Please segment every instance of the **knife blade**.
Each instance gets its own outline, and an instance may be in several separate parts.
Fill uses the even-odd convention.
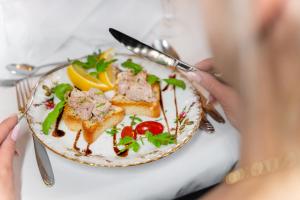
[[[115,29],[109,27],[109,31],[115,39],[121,43],[128,49],[133,52],[133,53],[146,58],[151,61],[161,64],[161,65],[172,66],[176,67],[184,71],[194,71],[197,69],[192,66],[178,59],[172,57],[146,44]]]

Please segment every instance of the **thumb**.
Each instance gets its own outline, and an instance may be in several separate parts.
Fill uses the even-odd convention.
[[[9,135],[6,138],[2,144],[0,148],[0,153],[1,161],[3,165],[9,168],[12,167],[13,159],[15,152],[15,148],[16,140],[18,136],[19,132],[19,125],[16,125]]]

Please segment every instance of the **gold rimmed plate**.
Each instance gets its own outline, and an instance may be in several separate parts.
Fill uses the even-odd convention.
[[[51,97],[45,95],[45,86],[50,87],[58,83],[68,83],[72,84],[67,75],[66,68],[55,72],[51,74],[42,81],[38,87],[34,97],[33,105],[28,112],[27,119],[30,128],[33,132],[35,137],[50,150],[63,157],[76,162],[93,166],[112,167],[124,167],[142,164],[154,161],[167,156],[176,151],[187,143],[192,137],[198,129],[201,118],[201,112],[202,112],[198,95],[192,84],[178,73],[169,68],[159,65],[138,57],[132,57],[133,61],[143,66],[146,71],[157,76],[162,80],[167,78],[176,76],[176,78],[183,80],[187,87],[184,89],[171,86],[167,87],[165,82],[161,80],[160,87],[161,85],[162,109],[161,116],[157,118],[153,118],[142,116],[136,116],[145,121],[156,121],[164,125],[165,131],[168,131],[176,137],[176,143],[162,146],[158,148],[146,140],[140,141],[138,136],[137,140],[140,144],[140,148],[138,152],[134,152],[133,150],[129,150],[128,155],[124,157],[117,155],[113,147],[113,137],[105,132],[93,143],[88,147],[86,142],[81,134],[69,130],[62,120],[58,128],[66,133],[63,137],[58,137],[51,134],[45,135],[42,131],[42,122],[50,111],[44,103]],[[131,123],[130,115],[126,115],[123,121],[116,127],[120,130],[125,126]],[[122,62],[131,57],[119,54],[116,58],[118,59],[117,65],[120,66]],[[121,138],[121,130],[115,135],[117,141]],[[54,103],[57,103],[58,99],[54,98]],[[75,140],[77,149],[74,147]],[[89,153],[86,152],[89,148]]]

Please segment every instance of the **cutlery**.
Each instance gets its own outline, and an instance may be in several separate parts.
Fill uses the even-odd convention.
[[[216,110],[212,104],[208,102],[205,96],[199,92],[200,102],[201,102],[201,106],[204,112],[202,112],[202,119],[200,123],[200,129],[204,130],[210,133],[213,133],[215,130],[213,126],[209,121],[206,116],[206,113],[210,115],[214,120],[220,123],[225,123],[225,120],[220,113]],[[167,54],[177,59],[180,59],[179,55],[176,51],[166,40],[160,39],[159,40],[155,40],[152,45],[157,49],[158,49]]]
[[[199,69],[180,60],[154,48],[123,33],[115,29],[109,27],[109,31],[114,38],[121,43],[129,50],[138,55],[142,57],[144,57],[153,62],[155,62],[162,65],[175,67],[186,72],[193,71],[203,71]],[[210,73],[217,79],[224,83],[225,82],[221,79],[220,74],[212,72],[208,72]],[[164,46],[164,44],[161,45]]]
[[[53,66],[62,65],[70,62],[71,61],[75,60],[79,60],[87,57],[87,55],[79,58],[66,61],[65,61],[50,63],[38,66],[34,66],[29,64],[13,64],[15,63],[9,64],[6,67],[6,68],[9,72],[13,74],[20,75],[29,76],[34,74],[40,70],[44,68]]]
[[[114,38],[124,45],[124,46],[135,54],[139,55],[148,59],[151,61],[161,64],[161,65],[172,66],[176,67],[184,71],[194,71],[197,69],[196,68],[187,64],[182,61],[172,57],[145,44],[123,33],[112,28],[109,28],[109,32],[111,33]]]
[[[33,140],[36,159],[39,170],[42,178],[44,182],[47,186],[53,186],[55,183],[54,175],[50,161],[47,152],[45,148],[38,140],[33,134],[32,136]],[[31,93],[31,91],[28,79],[23,80],[25,81],[21,81],[16,84],[16,90],[17,98],[18,108],[21,113],[23,113],[22,116],[27,113],[26,105],[27,101],[30,97]],[[19,121],[23,118],[21,117],[20,116]]]

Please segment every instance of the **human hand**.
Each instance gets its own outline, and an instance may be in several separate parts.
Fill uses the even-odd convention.
[[[0,125],[0,194],[1,200],[13,200],[16,198],[15,193],[15,188],[13,176],[13,159],[15,152],[15,142],[18,136],[19,130],[18,124],[17,126],[16,126],[18,119],[16,115],[13,116],[8,118],[3,121]]]
[[[201,87],[205,88],[210,94],[212,98],[216,99],[222,107],[228,119],[233,126],[239,130],[240,130],[239,111],[240,104],[240,100],[238,95],[234,89],[222,83],[213,77],[213,76],[206,71],[210,71],[214,65],[212,59],[206,59],[196,64],[196,67],[204,71],[199,71],[186,73],[187,77],[192,81],[197,90],[201,91]]]

